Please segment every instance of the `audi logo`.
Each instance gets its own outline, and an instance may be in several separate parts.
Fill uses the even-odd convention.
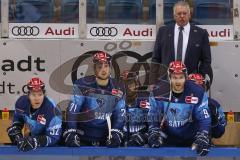
[[[90,34],[95,37],[97,36],[102,37],[108,37],[106,36],[115,37],[118,33],[118,32],[117,28],[113,27],[92,27],[90,30]]]
[[[12,34],[15,36],[36,36],[40,33],[40,29],[36,26],[14,26],[12,29]]]

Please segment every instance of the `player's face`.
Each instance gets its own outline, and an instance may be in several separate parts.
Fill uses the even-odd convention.
[[[36,109],[40,107],[43,102],[44,98],[44,93],[41,91],[31,91],[29,94],[30,104],[31,102],[32,108]]]
[[[190,11],[188,7],[184,6],[176,6],[175,10],[174,17],[175,20],[178,25],[183,27],[184,26],[189,22],[191,16],[190,15]]]
[[[109,78],[110,74],[110,65],[107,63],[97,63],[95,67],[95,73],[98,78],[102,80],[107,80]]]
[[[135,95],[137,90],[137,86],[135,82],[136,81],[129,81],[129,83],[128,81],[126,85],[127,89],[127,96],[134,96]]]
[[[171,74],[171,78],[170,79],[172,87],[172,90],[176,93],[181,93],[183,92],[186,79],[184,74]]]

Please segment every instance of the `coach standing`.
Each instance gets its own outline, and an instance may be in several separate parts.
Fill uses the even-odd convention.
[[[171,62],[175,60],[180,60],[184,62],[187,68],[189,74],[192,73],[199,73],[203,75],[207,79],[212,80],[213,75],[211,65],[211,54],[208,35],[207,31],[191,24],[189,22],[191,16],[190,11],[190,7],[188,3],[183,1],[178,1],[173,8],[175,22],[175,25],[170,26],[166,26],[160,27],[157,35],[153,53],[152,58],[151,72],[150,79],[150,84],[153,84],[160,76],[156,74],[160,69],[153,64],[160,63],[166,66]]]

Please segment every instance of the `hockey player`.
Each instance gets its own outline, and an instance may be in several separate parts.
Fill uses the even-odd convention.
[[[146,91],[140,90],[139,91],[140,84],[138,76],[138,72],[126,70],[122,73],[121,78],[125,83],[126,91],[126,119],[124,127],[124,133],[126,140],[126,145],[129,146],[143,146],[148,143],[147,142],[147,137],[148,125],[147,121],[148,111],[150,107],[149,99],[149,95]]]
[[[206,155],[209,151],[210,146],[209,141],[209,131],[211,127],[211,120],[208,105],[208,99],[206,94],[202,87],[200,87],[191,81],[186,81],[187,77],[187,73],[186,66],[180,61],[174,61],[170,63],[168,70],[168,75],[170,83],[170,93],[168,97],[160,97],[156,98],[152,97],[150,99],[151,107],[149,111],[149,117],[150,121],[149,128],[149,135],[148,142],[150,147],[159,147],[164,144],[170,146],[191,146],[192,144],[192,149],[196,149],[197,153],[202,156]],[[167,137],[163,134],[164,132],[167,136]]]
[[[37,78],[32,78],[27,85],[28,91],[28,95],[21,96],[16,102],[15,107],[15,113],[14,113],[12,126],[7,129],[8,134],[12,142],[17,145],[18,149],[21,151],[26,151],[33,150],[39,147],[50,146],[54,146],[59,140],[62,132],[62,119],[60,110],[58,109],[53,101],[45,95],[45,85],[41,79]],[[29,135],[23,136],[22,129],[25,124],[30,131]]]
[[[79,147],[80,145],[95,146],[100,146],[117,147],[121,145],[123,140],[123,133],[122,131],[124,123],[125,111],[125,101],[124,84],[119,81],[110,77],[111,65],[111,56],[104,52],[96,52],[93,56],[94,69],[95,75],[81,78],[74,83],[73,94],[71,100],[67,109],[67,128],[63,135],[65,142],[66,146],[73,147]]]
[[[208,105],[210,110],[211,116],[212,126],[211,130],[211,134],[213,138],[219,138],[223,135],[225,131],[225,127],[227,123],[225,118],[225,114],[223,113],[223,109],[219,103],[215,100],[209,97],[208,100]],[[188,79],[193,81],[197,84],[203,87],[204,88],[206,88],[205,85],[203,76],[200,74],[194,73],[196,74],[190,74],[188,77]]]

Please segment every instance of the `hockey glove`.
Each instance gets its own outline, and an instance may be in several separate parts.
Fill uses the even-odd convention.
[[[122,143],[123,138],[123,134],[120,130],[116,129],[111,129],[111,136],[109,140],[109,136],[106,143],[107,147],[112,148],[120,147]]]
[[[131,136],[129,142],[126,144],[129,146],[144,146],[145,143],[146,145],[147,141],[147,135],[148,137],[147,133],[143,134],[143,133],[138,132],[132,135]]]
[[[151,129],[149,132],[148,142],[149,146],[149,147],[154,148],[158,148],[163,145],[163,142],[164,138],[167,138],[167,135],[161,131],[159,130],[161,129]]]
[[[17,146],[19,150],[20,151],[27,152],[25,151],[35,150],[39,145],[39,144],[36,137],[32,137],[30,136],[26,138],[22,138],[18,143]]]
[[[69,147],[80,147],[80,139],[79,135],[75,129],[71,129],[67,131],[63,134],[63,136],[65,140],[65,145]]]
[[[197,154],[201,156],[203,156],[207,155],[210,150],[210,142],[208,132],[204,131],[200,132],[197,132],[196,136],[195,137],[195,141],[194,141],[192,146],[192,150],[196,150]]]
[[[14,125],[12,126],[7,129],[8,135],[10,139],[13,144],[17,144],[19,140],[20,141],[23,137],[23,136],[21,132],[21,127],[19,126]]]

